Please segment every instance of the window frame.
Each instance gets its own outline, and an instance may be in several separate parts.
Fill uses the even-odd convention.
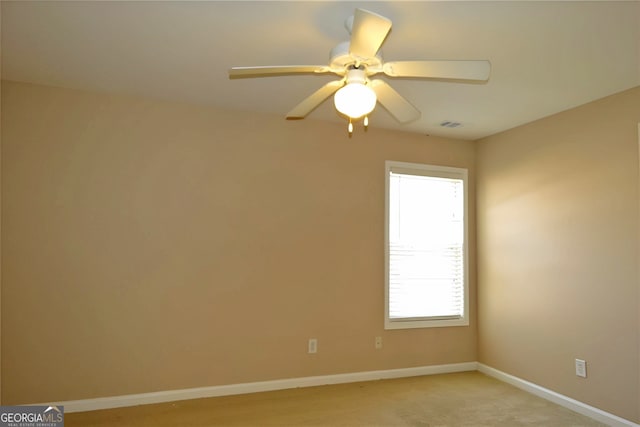
[[[440,327],[469,326],[469,245],[468,230],[469,226],[468,187],[468,169],[463,168],[416,163],[411,163],[387,160],[385,164],[385,225],[384,240],[385,262],[385,307],[384,330]],[[461,179],[463,184],[463,213],[464,217],[463,224],[463,278],[463,315],[455,318],[445,317],[435,317],[416,319],[407,318],[407,320],[397,319],[390,319],[389,311],[390,293],[389,273],[390,267],[389,224],[390,216],[390,175],[392,170],[396,173],[434,177]]]

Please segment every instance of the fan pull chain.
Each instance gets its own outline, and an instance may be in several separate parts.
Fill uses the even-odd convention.
[[[351,118],[349,120],[348,129],[349,137],[351,137],[353,132],[353,126]]]
[[[363,122],[365,131],[367,131],[369,123],[368,116],[365,116]]]

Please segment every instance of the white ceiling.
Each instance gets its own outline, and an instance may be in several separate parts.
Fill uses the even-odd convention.
[[[458,59],[486,59],[492,62],[492,76],[487,84],[468,84],[421,80],[385,78],[423,113],[421,119],[407,124],[399,124],[380,106],[371,115],[371,126],[466,139],[478,139],[640,84],[640,1],[541,2],[523,1],[368,2],[172,1],[109,2],[1,1],[2,78],[65,87],[130,94],[202,104],[242,111],[274,112],[279,121],[295,105],[334,77],[308,75],[229,80],[227,70],[233,66],[274,65],[327,65],[330,49],[349,38],[343,23],[357,6],[391,18],[394,25],[381,50],[385,60]],[[334,110],[330,99],[307,117],[307,120],[345,121]],[[451,130],[438,125],[445,120],[461,122],[462,126]]]

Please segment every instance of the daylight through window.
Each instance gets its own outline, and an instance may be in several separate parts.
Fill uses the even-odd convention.
[[[392,162],[387,162],[387,171],[386,302],[385,325],[386,329],[464,325],[468,325],[467,268],[466,240],[466,189],[467,173],[465,169]]]

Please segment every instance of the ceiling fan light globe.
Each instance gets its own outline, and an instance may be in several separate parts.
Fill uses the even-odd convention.
[[[341,113],[353,119],[357,119],[367,115],[373,110],[376,104],[377,100],[375,93],[368,85],[360,83],[349,83],[337,91],[334,96],[334,103],[337,110]]]

